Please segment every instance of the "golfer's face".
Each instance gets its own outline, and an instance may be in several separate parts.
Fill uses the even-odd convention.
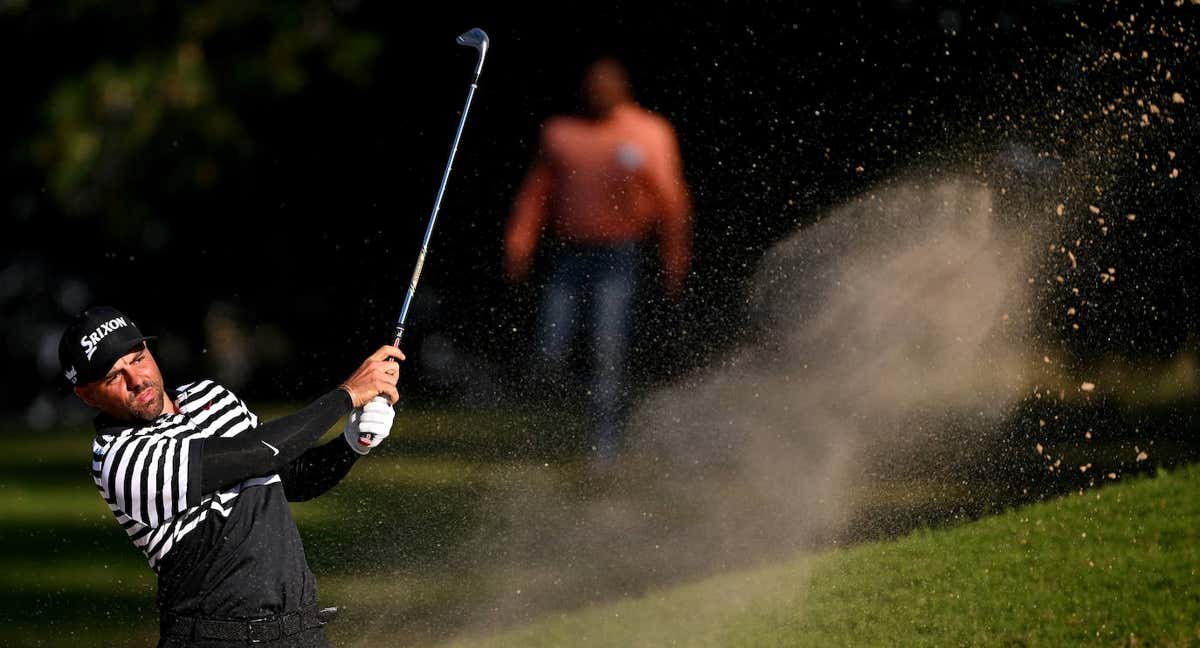
[[[102,378],[77,389],[77,393],[86,403],[119,420],[134,420],[149,421],[155,418],[163,411],[164,405],[163,383],[160,371],[152,355],[146,346],[142,345],[118,359],[108,373]]]

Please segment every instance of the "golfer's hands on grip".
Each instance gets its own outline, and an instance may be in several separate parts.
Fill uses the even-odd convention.
[[[344,433],[347,442],[358,454],[365,454],[378,445],[389,435],[395,412],[391,405],[398,400],[397,384],[399,373],[398,362],[405,359],[403,352],[391,346],[383,346],[366,359],[354,373],[340,386],[350,395],[354,408],[349,417]]]
[[[350,395],[354,408],[362,408],[373,398],[380,396],[386,399],[387,404],[394,404],[398,399],[397,383],[399,375],[399,361],[405,360],[405,355],[397,348],[390,346],[383,346],[366,359],[360,366],[340,387]]]
[[[390,434],[395,412],[391,404],[382,396],[376,396],[363,407],[354,409],[351,413],[344,431],[345,438],[350,447],[359,454],[364,455],[377,446]]]

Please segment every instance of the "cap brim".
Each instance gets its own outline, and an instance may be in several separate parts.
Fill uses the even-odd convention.
[[[117,348],[124,349],[108,357],[100,357],[95,361],[95,365],[105,367],[103,371],[99,372],[95,375],[81,375],[78,385],[85,385],[98,380],[104,377],[119,358],[133,350],[136,346],[157,338],[157,336],[140,336],[129,339],[126,345]]]

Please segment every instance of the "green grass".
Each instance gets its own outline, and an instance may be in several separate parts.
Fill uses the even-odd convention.
[[[482,642],[500,645],[660,645],[1031,644],[1122,643],[1134,637],[1163,644],[1200,643],[1196,625],[1200,471],[1188,467],[1156,479],[1118,484],[949,529],[916,532],[902,539],[789,559],[781,549],[773,566],[729,573],[673,589],[648,575],[645,597],[571,611],[565,609],[622,595],[585,569],[582,578],[599,589],[580,598],[545,602],[546,592],[508,592],[512,582],[548,582],[554,574],[520,571],[540,568],[479,549],[503,547],[505,528],[489,505],[496,493],[537,483],[571,491],[579,482],[578,438],[560,413],[407,411],[400,414],[394,436],[326,497],[292,506],[324,603],[343,606],[343,615],[329,630],[335,644],[362,648],[429,644],[480,629],[479,623],[541,621]],[[36,434],[10,422],[0,433],[0,646],[152,646],[157,636],[154,577],[98,497],[90,478],[90,430]],[[893,534],[917,524],[943,524],[963,511],[991,512],[996,491],[1019,494],[1029,486],[1027,499],[1068,487],[1023,445],[1006,455],[1043,481],[997,481],[1019,472],[1004,462],[991,468],[873,480],[851,497],[869,520],[886,521],[860,538]],[[1163,420],[1121,415],[1142,429],[1163,430],[1148,462],[1135,463],[1124,441],[1103,425],[1126,464],[1104,465],[1094,447],[1085,455],[1098,463],[1089,476],[1114,470],[1123,475],[1171,454],[1163,442],[1195,447],[1194,414],[1175,406]],[[489,613],[499,596],[543,596],[514,618]],[[703,578],[699,574],[677,574],[669,582]]]
[[[721,576],[690,585],[572,613],[563,613],[499,636],[455,643],[459,646],[841,646],[882,645],[911,646],[984,645],[1023,646],[1108,645],[1200,645],[1200,465],[1192,467],[1064,497],[951,528],[916,531],[902,538],[800,557],[780,565]]]

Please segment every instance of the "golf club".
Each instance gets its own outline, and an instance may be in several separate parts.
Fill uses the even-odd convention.
[[[456,37],[457,44],[477,49],[478,58],[466,100],[457,128],[424,235],[422,243],[400,314],[394,329],[392,346],[399,348],[405,329],[405,323],[426,258],[428,247],[466,120],[478,83],[483,64],[490,42],[488,35],[481,28],[473,28]],[[359,443],[368,446],[373,435],[364,432],[359,438]]]

